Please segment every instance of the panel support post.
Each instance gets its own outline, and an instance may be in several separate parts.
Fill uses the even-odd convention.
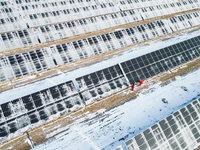
[[[31,148],[34,149],[34,146],[31,139],[29,134],[27,130],[26,133],[30,142]]]
[[[75,79],[74,78],[73,82],[80,97],[82,101],[82,102],[85,106],[86,108],[86,104],[82,94],[78,85]]]
[[[118,65],[126,81],[128,87],[129,85],[130,87],[130,83],[122,67],[120,63],[118,63]]]

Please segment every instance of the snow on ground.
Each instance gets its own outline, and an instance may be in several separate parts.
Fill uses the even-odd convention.
[[[94,150],[101,149],[110,150],[122,144],[123,149],[126,149],[124,142],[166,117],[183,107],[189,103],[200,95],[200,68],[198,70],[191,72],[186,75],[177,77],[167,85],[163,86],[158,85],[159,83],[150,87],[152,89],[145,89],[139,94],[137,98],[130,101],[120,106],[114,108],[109,111],[102,109],[95,113],[89,114],[84,118],[79,119],[72,124],[53,132],[47,136],[49,138],[62,130],[62,133],[55,136],[54,139],[42,144],[35,147],[36,150],[53,150],[57,149],[62,150]],[[162,103],[162,98],[166,98],[168,104]],[[182,86],[186,87],[187,91],[186,92]],[[70,129],[65,132],[66,129]]]
[[[155,51],[164,47],[189,39],[198,35],[200,35],[200,30],[199,30],[189,33],[185,33],[181,35],[172,38],[164,41],[151,42],[149,46],[137,47],[132,48],[130,51],[125,52],[121,55],[117,55],[109,59],[107,59],[98,63],[79,68],[75,70],[70,71],[63,73],[62,72],[57,76],[40,81],[27,85],[10,90],[4,92],[0,94],[0,104],[19,98],[24,96],[47,88],[56,85],[54,84],[59,84],[70,80],[74,80],[75,82],[75,78],[94,72],[113,65],[126,61],[153,51]]]

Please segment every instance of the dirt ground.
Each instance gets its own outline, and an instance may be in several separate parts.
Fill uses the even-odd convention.
[[[107,112],[114,108],[137,97],[138,93],[139,93],[145,88],[149,90],[151,90],[149,86],[155,83],[158,83],[158,81],[161,81],[161,85],[165,85],[166,84],[176,76],[180,76],[185,74],[195,69],[199,68],[200,64],[200,57],[198,57],[193,60],[186,63],[180,65],[166,72],[161,73],[155,76],[144,81],[144,86],[142,87],[138,87],[136,91],[134,92],[129,92],[129,94],[126,93],[131,90],[131,86],[123,90],[108,96],[104,98],[94,102],[88,105],[84,108],[81,108],[51,121],[47,123],[28,131],[34,143],[34,145],[37,145],[46,141],[54,138],[52,136],[51,139],[45,138],[48,134],[58,129],[59,128],[65,127],[70,124],[74,121],[82,117],[85,117],[87,112],[93,113],[99,110],[104,108]],[[27,141],[27,136],[26,134],[22,134],[10,140],[2,142],[0,145],[0,149],[10,149],[14,150],[19,149],[30,149],[30,146]],[[68,130],[67,128],[65,131]]]

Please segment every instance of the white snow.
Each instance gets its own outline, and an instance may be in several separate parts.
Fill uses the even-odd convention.
[[[192,101],[192,99],[197,98],[200,93],[200,69],[191,72],[184,76],[180,76],[176,77],[174,81],[164,86],[161,86],[157,84],[152,86],[151,89],[145,89],[139,94],[137,98],[130,101],[109,111],[102,109],[95,113],[89,114],[84,118],[78,120],[71,125],[64,127],[70,130],[65,131],[60,134],[55,136],[53,140],[49,144],[47,140],[47,142],[42,144],[35,147],[36,150],[42,150],[46,149],[50,150],[59,149],[74,149],[72,150],[84,149],[90,150],[96,149],[88,141],[89,138],[93,144],[101,149],[109,150],[114,148],[120,145],[126,150],[124,142],[166,117],[172,113],[178,110]],[[162,98],[166,98],[168,104],[162,103]],[[63,127],[56,132],[52,133],[50,137],[62,130],[63,132]],[[184,91],[181,86],[185,86],[189,91]],[[77,131],[81,131],[81,133],[86,137],[84,137],[77,133]]]

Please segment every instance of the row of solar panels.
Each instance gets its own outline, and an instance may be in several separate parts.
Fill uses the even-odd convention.
[[[6,103],[2,104],[0,108],[0,142],[5,141],[8,137],[12,137],[14,133],[19,134],[25,131],[31,127],[29,126],[35,126],[40,125],[44,123],[48,120],[51,120],[72,111],[82,106],[82,102],[80,97],[72,81],[68,81],[70,82],[63,83],[59,85],[52,87],[43,90],[14,100]]]
[[[83,24],[87,24],[87,26],[91,26],[91,31],[89,31],[89,32],[113,26],[120,25],[145,19],[156,17],[173,13],[175,13],[188,10],[193,9],[197,7],[196,5],[192,5],[192,7],[189,3],[183,2],[178,2],[180,3],[175,3],[159,5],[141,8],[140,7],[137,11],[136,9],[132,9],[125,11],[117,13],[118,12],[112,12],[112,14],[107,14],[110,12],[106,12],[102,10],[106,15],[101,16],[97,17],[94,17],[86,19],[81,19],[81,18],[85,18],[89,16],[85,16],[82,17],[81,14],[86,15],[87,13],[88,12],[94,14],[93,16],[97,16],[99,14],[95,14],[95,11],[93,10],[90,12],[89,10],[85,10],[86,12],[79,14],[76,13],[80,20],[71,22],[68,22],[73,25],[70,26],[75,26],[72,24],[74,24],[78,26]],[[29,12],[29,18],[28,16],[27,21],[30,27],[34,27],[49,24],[55,23],[62,22],[66,21],[66,17],[70,20],[75,20],[75,18],[70,11],[64,12],[66,11],[62,11],[62,13],[49,13],[47,12],[39,14],[40,13],[34,14],[30,14]],[[84,33],[87,28],[85,30],[78,34]],[[67,16],[69,15],[74,19],[69,19],[71,18]],[[185,6],[187,7],[181,7],[183,6],[181,5]],[[185,5],[182,4],[185,3]],[[97,26],[97,28],[94,27]],[[115,22],[120,22],[118,23]],[[109,25],[106,24],[111,24]]]
[[[200,56],[200,36],[193,38],[171,46],[150,53],[119,64],[92,73],[76,79],[77,84],[79,88],[78,90],[74,86],[75,84],[71,81],[64,83],[36,92],[6,103],[0,105],[0,133],[1,141],[5,140],[12,137],[12,133],[18,132],[18,134],[25,131],[32,126],[36,126],[42,124],[44,119],[45,121],[53,119],[69,112],[73,110],[83,106],[82,100],[87,104],[107,96],[111,94],[119,91],[127,87],[129,83],[133,84],[134,82],[140,80],[138,79],[144,80],[157,74],[161,72],[166,71],[171,68]],[[121,69],[123,69],[123,71],[127,77],[129,82],[128,84]],[[119,68],[121,64],[122,68]]]
[[[60,44],[53,46],[47,47],[40,49],[22,53],[0,58],[0,80],[1,82],[13,79],[25,75],[34,73],[54,67],[57,65],[61,65],[78,60],[103,53],[109,51],[124,47],[133,44],[140,42],[169,33],[172,33],[172,31],[177,31],[196,25],[200,23],[200,15],[198,11],[193,13],[174,17],[167,20],[162,20],[137,26],[119,30],[104,34],[95,36],[66,43]]]
[[[133,59],[125,62],[122,62],[121,65],[125,74],[131,85],[136,82],[140,80],[144,80],[148,78],[170,69],[195,58],[200,56],[200,36],[165,48],[164,48]],[[122,89],[126,86],[126,82],[120,73],[118,66],[114,66],[107,68],[91,74],[86,75],[82,77],[76,79],[83,97],[86,104],[113,93]]]
[[[179,9],[187,9],[187,7],[190,8],[195,8],[199,7],[199,2],[194,0],[195,1],[190,0],[192,1],[178,1],[180,2],[176,1],[169,1],[171,2],[165,1],[164,3],[162,2],[158,2],[156,5],[159,7],[163,5],[167,5],[173,7],[177,7],[178,5]],[[120,1],[120,5],[121,3],[120,7],[122,10],[133,9],[135,4],[131,4],[129,1],[125,2],[124,1]],[[151,3],[156,3],[154,2],[150,2],[150,4],[148,7],[155,6],[155,4],[152,5]],[[146,6],[144,6],[142,7],[146,7]],[[143,8],[141,7],[140,7],[138,8]],[[196,6],[194,5],[197,4]]]
[[[144,131],[136,136],[125,142],[125,144],[128,150],[167,150],[165,149],[172,150],[188,150],[195,149],[200,143],[200,117],[199,119],[200,113],[200,99],[198,99],[179,110],[162,120]]]
[[[51,54],[48,49],[49,48],[42,48],[42,49],[25,52],[20,54],[13,55],[6,57],[2,57],[0,60],[0,81],[4,81],[23,76],[34,73],[51,68],[55,67],[55,63],[53,61]]]
[[[40,42],[46,42],[55,40],[80,34],[91,32],[97,30],[103,29],[136,21],[142,20],[141,16],[138,13],[138,11],[129,10],[129,11],[122,12],[114,14],[97,17],[91,18],[75,21],[53,25],[36,28],[37,33],[36,33],[31,29],[19,31],[12,32],[4,34],[1,34],[0,38],[1,50],[2,51],[18,48],[37,44]],[[143,8],[144,13],[143,15],[145,19],[149,17],[153,17],[161,15],[162,9],[156,12],[157,11],[153,11],[150,13],[148,13],[147,9]],[[197,17],[194,21],[198,20],[199,13],[194,13],[195,17]],[[155,10],[152,6],[151,10]],[[8,23],[6,26],[9,27]],[[169,15],[170,11],[168,11]],[[40,39],[40,41],[37,40]]]
[[[101,15],[106,13],[110,13],[119,11],[119,8],[116,7],[113,2],[109,2],[104,3],[96,1],[78,1],[78,5],[77,7],[74,3],[75,1],[23,1],[19,0],[21,1],[15,1],[15,3],[11,3],[8,1],[2,1],[0,4],[0,31],[2,32],[6,32],[26,29],[28,24],[31,27],[61,22],[90,17],[97,15]],[[98,4],[99,10],[97,7]]]
[[[68,21],[78,19],[82,20],[80,20],[67,23],[67,25],[60,24],[48,27],[46,25],[47,30],[57,30],[57,28],[61,28],[61,30],[66,30],[69,34],[59,37],[60,38],[67,37],[79,34],[90,32],[101,29],[108,28],[113,26],[120,25],[132,22],[141,20],[160,16],[169,14],[188,10],[196,8],[197,6],[196,4],[187,2],[182,2],[158,5],[154,6],[144,7],[137,10],[131,9],[128,11],[117,13],[117,11],[109,12],[103,10],[99,10],[94,6],[91,12],[89,9],[84,9],[84,13],[79,10],[73,15],[73,9],[54,10],[41,8],[44,12],[36,11],[36,7],[31,11],[27,6],[27,12],[21,13],[22,16],[27,16],[24,21],[21,16],[16,17],[17,11],[13,8],[10,10],[14,11],[15,15],[11,14],[8,18],[3,18],[7,15],[4,14],[0,20],[0,26],[1,32],[7,32],[24,29],[28,27],[35,27],[44,25],[49,24],[53,24],[55,23]],[[102,11],[105,15],[97,17],[93,17],[91,16],[97,16]],[[74,28],[71,32],[63,28],[68,28],[70,27]],[[92,17],[87,19],[81,19],[82,18],[86,18],[88,17]],[[43,26],[42,33],[45,29]],[[78,18],[74,17],[75,14]],[[108,13],[114,13],[109,15]],[[83,29],[78,30],[82,27]],[[51,12],[48,11],[51,10]],[[87,27],[90,26],[90,28]]]
[[[111,13],[115,13],[119,11],[119,8],[112,3],[107,3],[109,4],[93,5],[88,7],[70,8],[65,7],[61,10],[54,10],[50,9],[50,11],[43,8],[40,9],[44,12],[42,12],[38,9],[37,13],[34,12],[36,12],[35,9],[31,10],[30,11],[28,7],[26,11],[23,11],[24,15],[27,16],[26,18],[29,25],[32,27],[55,23],[68,21],[73,20],[90,17],[107,14]],[[167,7],[171,8],[174,12],[178,12],[190,9],[193,9],[198,7],[196,4],[196,3],[191,4],[186,2],[176,2],[178,3],[173,3],[168,5],[166,4],[162,4],[166,7]],[[151,7],[150,9],[154,9],[157,11],[161,11],[162,7],[162,5],[157,5],[157,7],[155,6],[156,7],[148,6]],[[143,15],[141,10],[140,14]],[[129,8],[131,10],[133,10],[133,8]],[[121,5],[125,7],[126,5]],[[126,6],[126,9],[124,8],[126,10],[128,9]],[[168,14],[170,13],[165,13]]]
[[[15,8],[11,7],[9,8],[1,8],[0,11],[0,31],[1,33],[6,32],[14,31],[18,30],[22,30],[26,28],[27,28],[26,22],[25,21],[22,16],[19,16],[19,14],[17,10]]]

